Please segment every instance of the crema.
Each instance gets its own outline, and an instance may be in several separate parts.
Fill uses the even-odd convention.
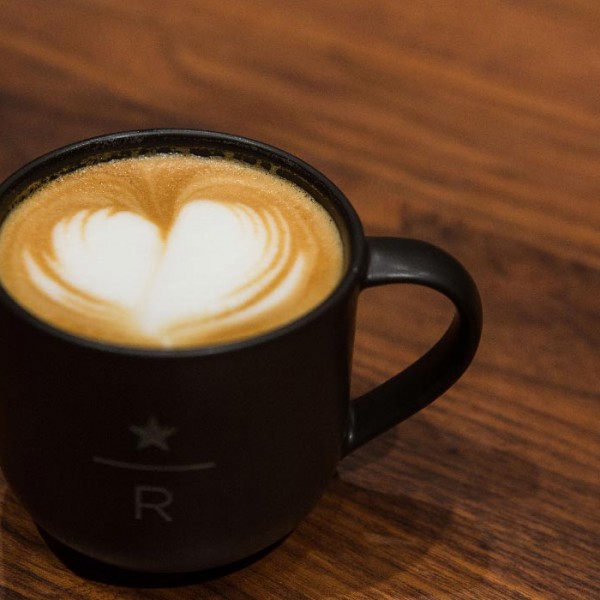
[[[118,160],[88,166],[51,181],[28,197],[10,213],[0,230],[0,281],[10,295],[30,313],[69,333],[107,343],[152,348],[182,348],[223,343],[251,337],[289,323],[311,310],[332,292],[342,275],[343,250],[339,232],[326,210],[301,188],[260,168],[225,158],[207,158],[178,154],[159,155]]]

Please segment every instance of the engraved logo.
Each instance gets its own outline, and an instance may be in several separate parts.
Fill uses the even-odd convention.
[[[170,488],[156,485],[136,484],[133,491],[134,509],[134,519],[143,520],[146,515],[158,517],[169,523],[173,521],[173,517],[166,509],[175,502],[175,494]],[[115,458],[95,455],[92,459],[94,463],[112,468],[141,472],[170,473],[181,473],[207,470],[216,468],[216,464],[212,461],[204,462],[171,463],[136,461],[126,461]],[[133,424],[128,427],[129,432],[137,436],[136,449],[138,453],[143,453],[149,449],[155,448],[165,452],[171,452],[170,438],[180,431],[177,427],[165,425],[154,415],[150,415],[142,425]]]

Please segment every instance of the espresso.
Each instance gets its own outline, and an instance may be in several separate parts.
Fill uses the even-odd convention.
[[[225,158],[204,158],[179,154],[160,154],[155,156],[117,160],[88,166],[49,182],[20,203],[9,215],[0,229],[0,281],[11,296],[23,307],[41,319],[72,334],[114,344],[152,348],[185,348],[240,340],[275,329],[300,317],[325,300],[342,276],[343,250],[338,230],[326,210],[301,188],[263,169]]]

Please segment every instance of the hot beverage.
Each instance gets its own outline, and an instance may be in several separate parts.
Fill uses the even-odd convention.
[[[477,288],[464,268],[452,256],[424,241],[394,237],[367,237],[350,202],[326,176],[289,153],[256,141],[217,132],[165,129],[117,133],[71,144],[30,162],[0,185],[0,464],[4,477],[53,548],[67,549],[74,565],[99,561],[103,573],[106,566],[146,573],[177,573],[222,567],[264,551],[289,534],[317,503],[342,457],[428,405],[460,377],[474,356],[481,330],[481,307]],[[414,363],[357,399],[350,397],[353,344],[357,306],[362,289],[389,284],[415,284],[435,289],[453,303],[456,312],[445,334]],[[403,319],[396,309],[388,318]]]
[[[326,210],[298,186],[261,168],[225,158],[207,158],[173,153],[103,162],[68,173],[42,186],[12,211],[0,231],[0,280],[12,297],[34,315],[73,334],[105,342],[141,347],[180,348],[239,340],[277,328],[311,310],[329,294],[341,278],[343,249],[338,230]]]

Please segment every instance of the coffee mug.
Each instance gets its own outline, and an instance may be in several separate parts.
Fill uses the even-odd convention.
[[[165,129],[116,133],[76,143],[51,152],[20,169],[0,186],[0,225],[35,192],[66,176],[93,166],[165,156],[201,157],[253,168],[259,181],[263,175],[275,184],[288,183],[308,195],[333,225],[340,242],[339,272],[323,296],[298,314],[242,336],[165,347],[91,336],[84,330],[66,328],[36,314],[5,285],[0,285],[0,465],[12,489],[47,538],[99,563],[146,573],[179,573],[211,569],[239,561],[268,548],[291,532],[317,502],[344,456],[429,404],[451,386],[472,362],[481,334],[481,304],[473,279],[454,258],[426,242],[409,239],[365,236],[355,211],[340,190],[320,172],[284,151],[250,139],[216,132]],[[455,316],[443,337],[411,366],[359,398],[350,399],[350,375],[357,300],[362,289],[392,283],[412,283],[437,290],[455,304]],[[216,236],[213,256],[200,272],[206,273],[213,261],[224,265],[222,239]],[[89,295],[79,294],[78,306],[87,315]],[[83,247],[76,244],[70,258],[80,260]],[[249,251],[241,244],[237,256],[245,257]],[[65,284],[62,294],[72,293],[72,286]],[[256,231],[253,223],[239,231]]]

